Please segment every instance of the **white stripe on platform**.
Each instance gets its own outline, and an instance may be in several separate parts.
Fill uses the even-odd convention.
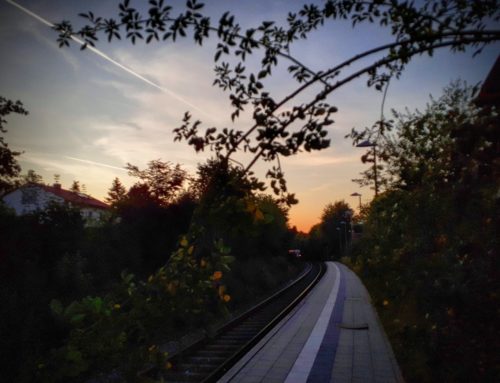
[[[340,281],[340,271],[335,263],[328,262],[328,268],[333,267],[336,274],[335,281],[329,296],[321,313],[308,339],[291,369],[284,383],[301,383],[306,382],[315,360],[318,351],[320,347],[327,329],[336,301],[339,289]]]

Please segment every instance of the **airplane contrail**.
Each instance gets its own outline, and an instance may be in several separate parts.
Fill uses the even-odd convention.
[[[179,101],[203,114],[212,118],[214,118],[197,107],[167,88],[157,84],[115,60],[96,48],[89,45],[85,48],[91,51],[111,63],[130,74],[148,84],[169,95]],[[17,3],[12,0],[4,0],[10,4],[46,25],[53,28],[54,24],[45,19],[26,8]],[[71,39],[81,45],[85,45],[84,41],[72,35]]]
[[[126,171],[125,167],[118,167],[102,163],[84,159],[81,159],[73,157],[68,156],[64,156],[64,158],[88,164],[93,165],[104,167]]]

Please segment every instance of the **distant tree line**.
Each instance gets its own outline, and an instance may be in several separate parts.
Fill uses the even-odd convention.
[[[351,247],[353,229],[357,219],[351,207],[344,201],[337,201],[327,205],[323,210],[320,223],[313,226],[307,235],[299,234],[295,236],[295,247],[301,249],[303,255],[306,259],[328,261],[338,261],[344,256],[348,255]]]

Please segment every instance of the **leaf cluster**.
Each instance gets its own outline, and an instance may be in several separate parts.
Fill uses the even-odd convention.
[[[143,170],[132,164],[128,163],[126,167],[130,176],[138,178],[140,181],[132,187],[138,192],[142,190],[144,194],[157,201],[161,205],[165,206],[172,202],[181,190],[188,178],[186,171],[178,164],[174,165],[169,162],[165,162],[159,159],[148,162],[148,167]],[[115,189],[120,187],[115,185]]]
[[[27,115],[28,113],[20,101],[13,101],[0,96],[0,194],[10,188],[14,183],[21,170],[21,168],[16,158],[21,152],[11,150],[8,144],[4,141],[3,133],[7,133],[6,125],[7,121],[5,117],[12,113],[23,115]]]
[[[53,349],[47,358],[39,362],[39,378],[46,379],[50,376],[53,381],[64,381],[69,378],[84,377],[109,376],[114,373],[125,379],[135,379],[137,371],[152,363],[165,370],[168,353],[162,351],[156,342],[172,338],[183,332],[205,326],[218,316],[224,316],[227,312],[225,306],[231,299],[223,283],[223,277],[233,259],[229,254],[230,249],[221,242],[217,242],[214,246],[215,251],[209,259],[198,259],[193,258],[194,246],[185,236],[180,242],[179,247],[171,256],[168,263],[159,269],[145,281],[137,280],[133,274],[122,272],[120,284],[111,292],[103,297],[86,297],[78,301],[74,301],[65,307],[58,300],[51,300],[52,313],[71,328],[68,340],[59,348]]]
[[[437,190],[458,180],[461,176],[461,160],[457,160],[456,141],[458,136],[470,129],[480,135],[472,126],[488,126],[493,122],[472,102],[478,93],[478,87],[471,87],[461,81],[455,81],[445,88],[442,96],[437,99],[431,99],[424,111],[392,111],[393,119],[378,121],[371,126],[360,131],[353,129],[349,135],[355,145],[366,140],[372,143],[375,149],[369,149],[361,158],[362,162],[374,164],[374,153],[377,157],[377,181],[382,188],[414,189],[424,184],[433,185]],[[374,184],[375,176],[373,166],[361,173],[362,178],[356,181],[362,186]],[[493,151],[495,139],[489,133],[481,138],[483,154]],[[461,138],[462,145],[470,145],[472,141],[466,144],[466,140]]]

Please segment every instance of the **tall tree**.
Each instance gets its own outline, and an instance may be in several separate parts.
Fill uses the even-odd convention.
[[[107,202],[113,206],[122,201],[126,197],[127,193],[126,189],[121,182],[118,177],[115,177],[115,178],[112,183],[112,185],[108,191],[108,197],[105,198],[106,202]]]
[[[75,192],[73,193],[78,193],[82,190],[81,189],[79,181],[75,180],[74,180],[71,187],[70,186],[70,191]]]
[[[332,92],[362,76],[366,76],[368,85],[381,90],[391,77],[398,77],[414,56],[425,54],[431,56],[436,50],[446,48],[456,52],[472,47],[478,54],[486,45],[500,40],[500,31],[497,27],[500,19],[500,9],[496,0],[480,0],[476,1],[450,0],[396,1],[328,0],[319,5],[312,3],[304,5],[296,11],[289,12],[286,23],[279,25],[273,21],[266,21],[245,30],[230,12],[224,13],[217,24],[203,14],[204,4],[194,0],[187,0],[185,6],[176,17],[172,6],[161,1],[151,1],[148,12],[143,14],[125,0],[120,3],[117,17],[100,17],[91,12],[80,14],[88,23],[76,31],[67,20],[54,26],[59,33],[58,43],[62,46],[68,45],[74,35],[85,41],[83,46],[94,45],[102,33],[111,41],[124,33],[133,43],[144,38],[147,44],[153,41],[175,41],[187,36],[191,32],[196,43],[202,45],[207,38],[217,39],[214,57],[216,75],[214,84],[230,93],[229,98],[233,110],[231,117],[236,120],[244,110],[251,108],[253,123],[247,130],[225,128],[218,130],[212,127],[200,132],[201,121],[193,121],[190,114],[186,112],[182,125],[174,130],[177,140],[186,140],[197,152],[209,148],[227,159],[237,151],[242,150],[254,154],[244,169],[248,172],[258,160],[274,162],[267,176],[276,181],[274,189],[286,199],[288,195],[279,158],[293,155],[302,150],[322,150],[330,145],[326,128],[333,123],[332,114],[338,110],[325,100]],[[318,29],[336,20],[350,20],[354,26],[365,23],[375,23],[389,30],[393,37],[392,41],[360,52],[342,62],[314,70],[302,62],[300,58],[290,53],[294,43],[307,38]],[[297,87],[281,98],[274,98],[264,82],[284,60],[292,81],[297,81]],[[253,70],[248,68],[247,57],[260,54],[260,64]],[[316,89],[306,103],[301,96],[314,87]]]
[[[29,169],[27,173],[21,178],[23,178],[23,182],[28,183],[32,183],[39,184],[43,183],[43,177],[37,173],[32,169]]]
[[[24,108],[23,104],[19,101],[14,102],[5,98],[0,96],[0,194],[14,185],[16,179],[21,171],[21,167],[16,159],[21,153],[10,149],[2,134],[7,133],[5,126],[7,122],[5,117],[12,113],[27,115],[28,113]]]
[[[183,170],[179,164],[174,165],[169,162],[165,162],[158,159],[149,162],[147,169],[141,170],[136,166],[129,163],[127,164],[126,168],[131,176],[139,178],[138,186],[148,187],[147,188],[152,197],[158,200],[160,204],[167,205],[173,201],[178,195],[187,180],[187,174],[185,170]]]
[[[232,165],[226,161],[219,159],[209,159],[205,164],[198,164],[197,175],[191,183],[190,189],[196,197],[206,204],[210,200],[223,199],[228,197],[245,198],[252,194],[252,192],[264,190],[264,185],[255,178],[251,173],[245,175],[243,169]]]
[[[320,229],[323,240],[326,245],[326,253],[327,257],[331,257],[333,255],[341,255],[345,250],[350,240],[351,234],[351,218],[353,214],[353,211],[345,201],[337,201],[334,203],[329,203],[324,209],[321,218]]]
[[[389,190],[396,188],[409,190],[425,185],[435,185],[437,189],[448,185],[462,173],[453,152],[460,129],[463,136],[464,127],[474,127],[474,131],[465,136],[472,142],[465,142],[464,146],[471,146],[475,140],[484,140],[483,155],[490,155],[495,151],[497,128],[491,121],[491,131],[480,130],[479,126],[487,125],[484,121],[486,113],[472,102],[478,94],[478,87],[472,87],[461,81],[455,81],[445,88],[442,96],[436,99],[432,98],[424,110],[408,111],[402,112],[392,111],[393,119],[385,121],[381,125],[378,121],[370,128],[359,131],[353,129],[350,135],[354,144],[367,139],[376,145],[377,151],[378,183]],[[373,169],[361,173],[362,178],[357,180],[362,186],[374,183]],[[369,151],[366,156],[373,156],[373,152]]]

